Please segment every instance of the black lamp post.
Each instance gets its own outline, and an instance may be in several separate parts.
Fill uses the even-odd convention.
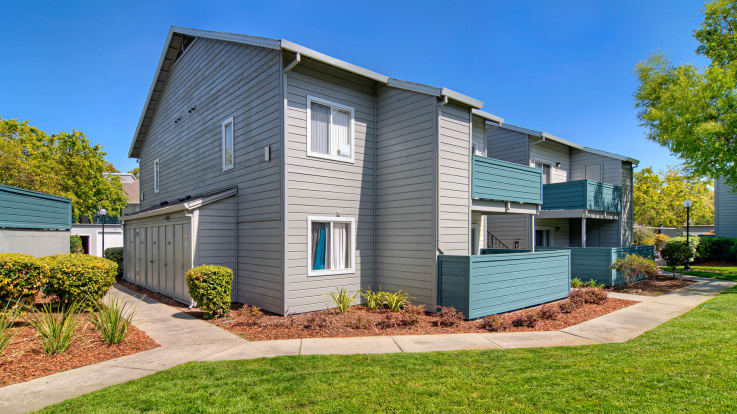
[[[687,245],[689,253],[684,266],[684,271],[690,269],[690,265],[689,263],[691,258],[690,256],[691,252],[690,243],[690,208],[692,205],[692,201],[688,200],[684,200],[683,205],[687,211],[687,221],[686,225],[687,235]]]
[[[106,209],[102,207],[100,207],[98,211],[98,216],[100,216],[102,225],[102,252],[101,257],[104,257],[105,245],[104,246],[105,228],[105,217],[107,213]]]

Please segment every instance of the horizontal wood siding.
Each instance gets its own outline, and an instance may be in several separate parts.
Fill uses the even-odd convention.
[[[517,202],[535,204],[542,204],[543,199],[542,184],[542,174],[541,170],[524,165],[473,155],[473,185],[472,198],[479,199]]]
[[[491,158],[502,160],[519,164],[528,165],[529,163],[528,146],[528,135],[526,134],[502,128],[495,127],[487,129],[487,156]]]
[[[65,198],[43,193],[8,186],[0,185],[0,228],[31,229],[43,229],[66,230],[71,229],[72,205],[71,199]]]
[[[529,166],[536,167],[535,161],[548,162],[551,166],[551,172],[550,183],[557,183],[569,181],[570,171],[570,148],[566,145],[552,141],[545,141],[539,142],[539,137],[530,137],[529,142],[538,142],[530,147],[530,159]],[[560,167],[556,167],[556,163],[560,163]]]
[[[155,206],[164,201],[175,202],[179,198],[209,193],[226,188],[238,186],[236,221],[241,235],[248,241],[248,230],[265,226],[281,228],[281,126],[283,117],[280,82],[281,78],[279,51],[199,37],[172,67],[164,91],[155,98],[159,101],[150,127],[142,145],[140,163],[141,209]],[[259,235],[259,245],[238,242],[238,300],[262,307],[267,311],[282,312],[283,275],[281,254],[262,255],[263,246],[281,245],[281,232]],[[233,116],[234,167],[225,172],[222,167],[221,122]],[[159,193],[153,192],[153,162],[159,158],[160,172]],[[270,161],[264,161],[264,150],[267,145],[270,149]],[[214,254],[232,254],[228,251]]]
[[[429,310],[436,306],[435,265],[434,159],[435,155],[436,97],[389,87],[380,87],[377,92],[376,113],[377,124],[376,163],[376,222],[377,234],[376,245],[376,274],[375,287],[393,291],[405,289],[413,298],[413,302],[424,304]]]
[[[439,229],[438,242],[439,249],[446,254],[468,254],[470,250],[470,205],[471,199],[469,186],[471,174],[470,156],[471,146],[471,121],[469,108],[453,104],[447,104],[439,107],[438,132],[438,205]]]
[[[724,179],[721,178],[716,180],[715,187],[715,232],[717,236],[733,238],[737,237],[737,193],[732,191],[731,187],[725,183]]]
[[[543,186],[543,204],[542,209],[549,210],[584,209],[596,211],[616,212],[620,212],[622,208],[622,187],[590,180],[578,180],[574,181],[551,184],[547,184]]]
[[[494,254],[469,257],[468,290],[468,311],[466,315],[470,320],[497,313],[506,312],[564,298],[570,291],[570,252],[563,250],[520,253]],[[457,302],[459,296],[463,292],[459,288],[459,282],[448,285],[448,289],[457,289],[449,296],[453,301],[445,302],[445,292],[441,293],[441,305],[448,303],[456,303],[463,308],[466,304]],[[439,255],[440,282],[445,276],[445,260],[457,262],[459,258]],[[463,272],[452,265],[451,278],[461,278]]]
[[[287,288],[286,309],[290,314],[323,309],[334,306],[329,294],[343,287],[352,292],[370,286],[374,277],[374,204],[377,193],[374,183],[375,155],[375,100],[373,84],[362,78],[304,58],[302,62],[286,74],[287,91],[286,136],[287,140],[286,177],[287,217],[286,240],[286,278]],[[338,275],[308,276],[307,216],[332,216],[354,217],[356,226],[355,273]],[[348,163],[307,156],[307,95],[355,108],[355,163]],[[402,240],[401,230],[384,229],[376,240]],[[382,195],[389,195],[390,189],[385,189]]]

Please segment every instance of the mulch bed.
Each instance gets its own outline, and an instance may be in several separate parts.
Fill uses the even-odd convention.
[[[454,321],[453,326],[435,326],[439,318],[436,313],[424,312],[417,312],[417,307],[413,307],[408,311],[393,313],[386,310],[371,310],[364,306],[352,306],[345,315],[334,309],[330,309],[287,316],[282,316],[259,311],[255,307],[233,303],[229,314],[223,318],[207,321],[251,341],[322,337],[343,337],[464,333],[487,333],[491,331],[483,327],[484,319]],[[539,319],[534,327],[511,326],[511,322],[515,317],[533,312],[538,313],[541,308],[547,306],[557,308],[564,300],[504,314],[498,316],[502,322],[504,332],[545,331],[559,330],[612,312],[639,302],[627,300],[610,298],[602,304],[584,304],[570,313],[557,312],[555,319]],[[186,312],[195,317],[201,317],[202,313],[196,308],[191,309],[179,302],[127,282],[118,282],[123,286]]]
[[[689,280],[675,278],[662,274],[653,278],[644,279],[633,283],[608,288],[608,290],[621,293],[650,296],[658,296],[671,291],[685,287],[696,282]]]
[[[46,355],[43,351],[43,347],[35,329],[24,321],[18,321],[12,329],[13,335],[11,342],[5,349],[0,357],[0,386],[22,382],[64,371],[155,348],[160,346],[142,331],[130,325],[124,341],[119,345],[107,345],[90,321],[88,315],[82,315],[77,331],[77,335],[66,352],[58,355]]]

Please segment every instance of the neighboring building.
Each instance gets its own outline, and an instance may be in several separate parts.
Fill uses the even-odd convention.
[[[101,217],[96,216],[91,219],[85,216],[81,216],[79,222],[73,224],[71,230],[72,234],[79,235],[81,239],[84,252],[91,255],[101,257],[103,256],[103,230]],[[104,175],[111,176],[117,176],[120,180],[128,201],[127,205],[123,210],[122,215],[131,214],[140,209],[140,193],[139,182],[134,174],[126,173],[104,173]],[[123,227],[118,218],[106,216],[104,230],[104,248],[123,247]]]
[[[716,236],[733,238],[737,237],[737,195],[730,186],[726,185],[723,179],[717,179],[715,182],[715,232]]]
[[[129,150],[129,157],[140,159],[141,210],[125,218],[125,279],[184,301],[190,300],[183,281],[186,269],[202,264],[223,265],[234,269],[233,299],[281,314],[311,311],[333,306],[328,294],[342,287],[353,291],[367,287],[407,291],[414,301],[434,310],[437,304],[460,301],[457,307],[473,317],[566,297],[570,288],[570,252],[564,251],[471,256],[490,244],[487,234],[534,250],[535,215],[543,216],[547,226],[566,228],[565,244],[626,246],[631,240],[631,160],[556,139],[534,144],[549,135],[505,125],[503,119],[481,110],[483,102],[451,90],[393,79],[287,41],[172,27]],[[543,175],[563,181],[591,179],[571,197],[571,203],[545,209]],[[503,277],[517,276],[517,280],[489,280],[479,293],[477,307],[470,309],[471,275],[486,276],[499,269],[507,269]],[[523,145],[497,143],[499,131],[521,137]],[[550,161],[549,167],[535,168],[538,152],[550,149],[559,151],[538,161]],[[512,226],[529,226],[524,229],[503,230],[503,219],[514,216]],[[589,166],[595,163],[600,163],[599,176]],[[521,158],[507,158],[505,152],[515,153]]]
[[[39,257],[57,254],[68,253],[70,246],[70,234],[72,211],[72,200],[67,198],[8,186],[0,185],[0,253],[20,253],[29,254]]]
[[[527,249],[534,243],[538,247],[622,247],[631,246],[633,239],[633,166],[638,160],[579,145],[546,133],[506,124],[488,132],[488,148],[492,149],[489,156],[508,161],[543,169],[543,203],[539,214],[530,216],[504,214],[487,216],[487,243],[490,247],[520,248]]]

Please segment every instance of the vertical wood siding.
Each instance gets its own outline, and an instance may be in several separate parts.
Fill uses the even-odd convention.
[[[436,305],[435,280],[435,236],[434,185],[436,105],[435,97],[389,87],[382,87],[377,90],[376,113],[377,126],[376,161],[376,276],[375,287],[387,290],[406,290],[415,302],[425,304],[429,310]]]
[[[343,286],[351,292],[370,285],[374,277],[374,201],[376,194],[374,182],[375,155],[374,98],[373,84],[357,76],[338,71],[326,65],[304,60],[287,74],[287,122],[286,126],[287,146],[286,174],[287,214],[286,255],[287,266],[286,273],[287,292],[286,307],[288,312],[295,313],[324,309],[333,305],[328,294]],[[306,157],[307,112],[306,105],[308,95],[321,98],[355,108],[355,160],[353,164],[319,158]],[[337,212],[342,217],[354,217],[357,229],[356,237],[355,274],[308,276],[307,216],[336,216]],[[383,237],[400,236],[389,229],[383,233]]]
[[[468,254],[470,237],[470,195],[469,182],[471,175],[470,155],[471,141],[470,109],[454,104],[447,104],[439,107],[438,133],[439,145],[438,163],[439,231],[439,249],[446,254]]]
[[[239,262],[235,269],[239,284],[238,300],[260,306],[269,311],[282,312],[282,290],[283,277],[281,253],[272,254],[276,248],[281,251],[281,232],[260,232],[263,227],[280,227],[281,213],[281,171],[280,166],[282,105],[280,87],[280,55],[278,51],[210,39],[198,38],[173,66],[141,150],[141,209],[155,206],[164,201],[171,202],[188,195],[194,196],[238,185],[237,206],[237,219],[239,231]],[[224,172],[222,168],[221,122],[230,117],[234,118],[234,168]],[[160,193],[153,193],[153,161],[158,158],[160,162]],[[264,161],[264,149],[270,146],[271,162]],[[257,243],[247,243],[255,238],[259,239]]]
[[[737,237],[737,193],[731,191],[731,187],[726,184],[723,178],[715,180],[715,231],[717,236],[733,238]]]

